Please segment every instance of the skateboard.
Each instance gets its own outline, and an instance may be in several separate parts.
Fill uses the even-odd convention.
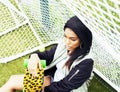
[[[23,90],[23,92],[42,92],[42,86],[44,82],[44,69],[46,66],[46,61],[45,60],[41,60],[42,69],[37,68],[37,76],[35,77],[31,74],[29,72],[27,68],[28,64],[28,59],[25,59],[24,62],[25,71],[23,85],[24,85]]]

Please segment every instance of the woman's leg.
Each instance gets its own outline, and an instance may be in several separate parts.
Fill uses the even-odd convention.
[[[0,88],[0,92],[14,92],[16,90],[22,90],[23,88],[23,83],[24,75],[12,75],[6,83]],[[44,90],[44,87],[50,85],[51,81],[51,77],[49,76],[45,76],[44,79],[44,83],[42,87]]]
[[[23,88],[23,83],[24,75],[12,75],[8,81],[0,88],[0,92],[14,92],[14,90],[22,90]]]

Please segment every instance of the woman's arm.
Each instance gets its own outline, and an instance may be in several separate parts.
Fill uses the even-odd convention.
[[[84,60],[73,68],[67,76],[62,80],[58,82],[54,82],[50,84],[52,85],[47,86],[44,88],[44,92],[70,92],[70,91],[79,87],[88,79],[89,79],[90,76],[93,68],[93,60],[91,59],[87,59],[85,60]]]
[[[57,47],[57,45],[53,46],[50,50],[47,50],[43,52],[41,52],[38,50],[32,53],[31,54],[31,55],[36,54],[37,54],[40,59],[44,59],[48,62],[45,64],[49,65],[53,59],[54,57],[55,52]]]
[[[49,65],[53,59],[56,48],[56,46],[54,46],[54,47],[49,50],[50,51],[41,52],[37,51],[31,54],[30,58],[29,59],[28,65],[28,69],[31,74],[35,76],[37,76],[37,71],[36,70],[38,66],[41,70],[41,67],[42,69],[40,61],[41,59],[45,59],[46,61],[46,65]]]

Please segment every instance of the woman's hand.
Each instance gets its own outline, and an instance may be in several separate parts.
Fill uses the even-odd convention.
[[[42,69],[40,61],[40,59],[37,54],[31,54],[28,64],[28,70],[33,76],[37,76],[37,68],[38,66],[41,70]]]
[[[52,81],[51,76],[47,75],[49,76],[44,76],[44,82],[42,88],[42,92],[44,92],[44,88],[45,86],[49,86],[51,83],[51,79]]]

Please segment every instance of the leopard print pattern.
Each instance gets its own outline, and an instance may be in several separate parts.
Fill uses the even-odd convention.
[[[24,80],[23,85],[24,83],[23,92],[42,92],[42,87],[44,80],[44,69],[41,69],[37,68],[37,77],[35,77],[27,71],[29,70],[27,68],[25,71]]]

